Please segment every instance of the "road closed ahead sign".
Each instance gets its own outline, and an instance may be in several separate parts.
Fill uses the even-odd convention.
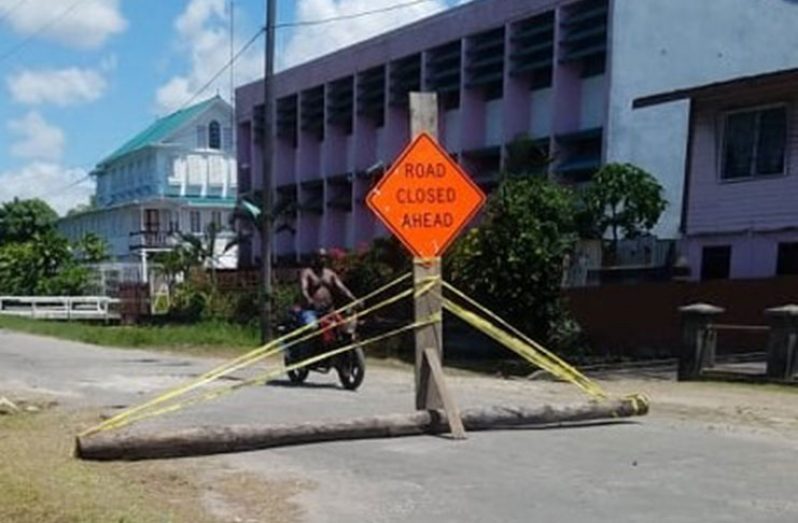
[[[407,247],[417,258],[438,258],[484,204],[485,195],[463,170],[450,157],[430,135],[422,133],[408,147],[367,197],[367,205]]]

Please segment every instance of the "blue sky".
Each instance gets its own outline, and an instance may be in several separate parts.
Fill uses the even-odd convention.
[[[157,118],[183,105],[229,58],[230,0],[0,0],[0,142],[0,202],[18,196],[45,198],[60,212],[86,200],[94,187],[85,175],[101,158]],[[317,43],[324,38],[324,53],[383,31],[452,6],[463,0],[424,0],[398,10],[315,27],[281,29],[278,35],[278,67],[289,66],[317,56],[322,48]],[[323,19],[406,3],[411,0],[278,0],[278,19],[282,22]],[[235,48],[239,47],[257,31],[264,18],[264,0],[234,0]],[[263,39],[237,62],[235,84],[245,83],[261,75]],[[198,101],[218,93],[229,97],[230,76],[225,74],[214,86],[197,96]]]

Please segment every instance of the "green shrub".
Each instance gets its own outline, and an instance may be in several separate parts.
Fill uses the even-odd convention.
[[[0,246],[0,294],[23,296],[28,295],[82,295],[87,287],[89,279],[89,271],[74,259],[68,241],[63,237],[54,232],[35,235],[27,241],[10,243]]]
[[[562,301],[561,290],[564,255],[574,247],[577,238],[576,231],[574,196],[570,190],[540,177],[506,177],[489,199],[482,223],[463,236],[446,259],[445,274],[453,284],[526,333],[558,349],[569,349],[573,347],[579,334],[578,326],[571,319]]]
[[[213,284],[210,275],[204,270],[196,268],[191,270],[185,281],[175,287],[170,315],[173,319],[182,322],[223,322],[241,325],[256,325],[259,321],[259,294],[257,288],[235,289],[220,291]],[[286,312],[295,304],[299,303],[299,290],[298,283],[277,283],[273,288],[273,298],[274,322],[282,321]]]

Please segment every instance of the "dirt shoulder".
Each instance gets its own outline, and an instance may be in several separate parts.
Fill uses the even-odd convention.
[[[618,393],[631,390],[643,392],[650,397],[652,404],[651,416],[660,419],[697,423],[701,423],[708,427],[729,430],[752,430],[758,433],[779,436],[794,439],[798,436],[798,386],[767,385],[719,382],[676,382],[670,372],[642,378],[628,375],[614,375],[610,373],[601,377],[603,383],[609,391]]]
[[[296,481],[273,481],[231,469],[221,461],[215,459],[158,461],[131,463],[94,463],[77,460],[72,455],[75,432],[99,413],[88,411],[69,411],[45,400],[32,401],[9,395],[10,399],[20,410],[0,415],[0,447],[3,457],[0,461],[0,520],[21,523],[73,522],[86,523],[111,521],[152,523],[165,521],[206,523],[225,522],[300,521],[303,512],[292,498],[313,486]]]

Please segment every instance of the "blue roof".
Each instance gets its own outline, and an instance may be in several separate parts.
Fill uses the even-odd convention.
[[[202,113],[220,98],[217,96],[208,100],[175,112],[159,119],[143,131],[135,136],[99,163],[105,164],[117,159],[128,154],[146,147],[160,143],[181,127]]]

